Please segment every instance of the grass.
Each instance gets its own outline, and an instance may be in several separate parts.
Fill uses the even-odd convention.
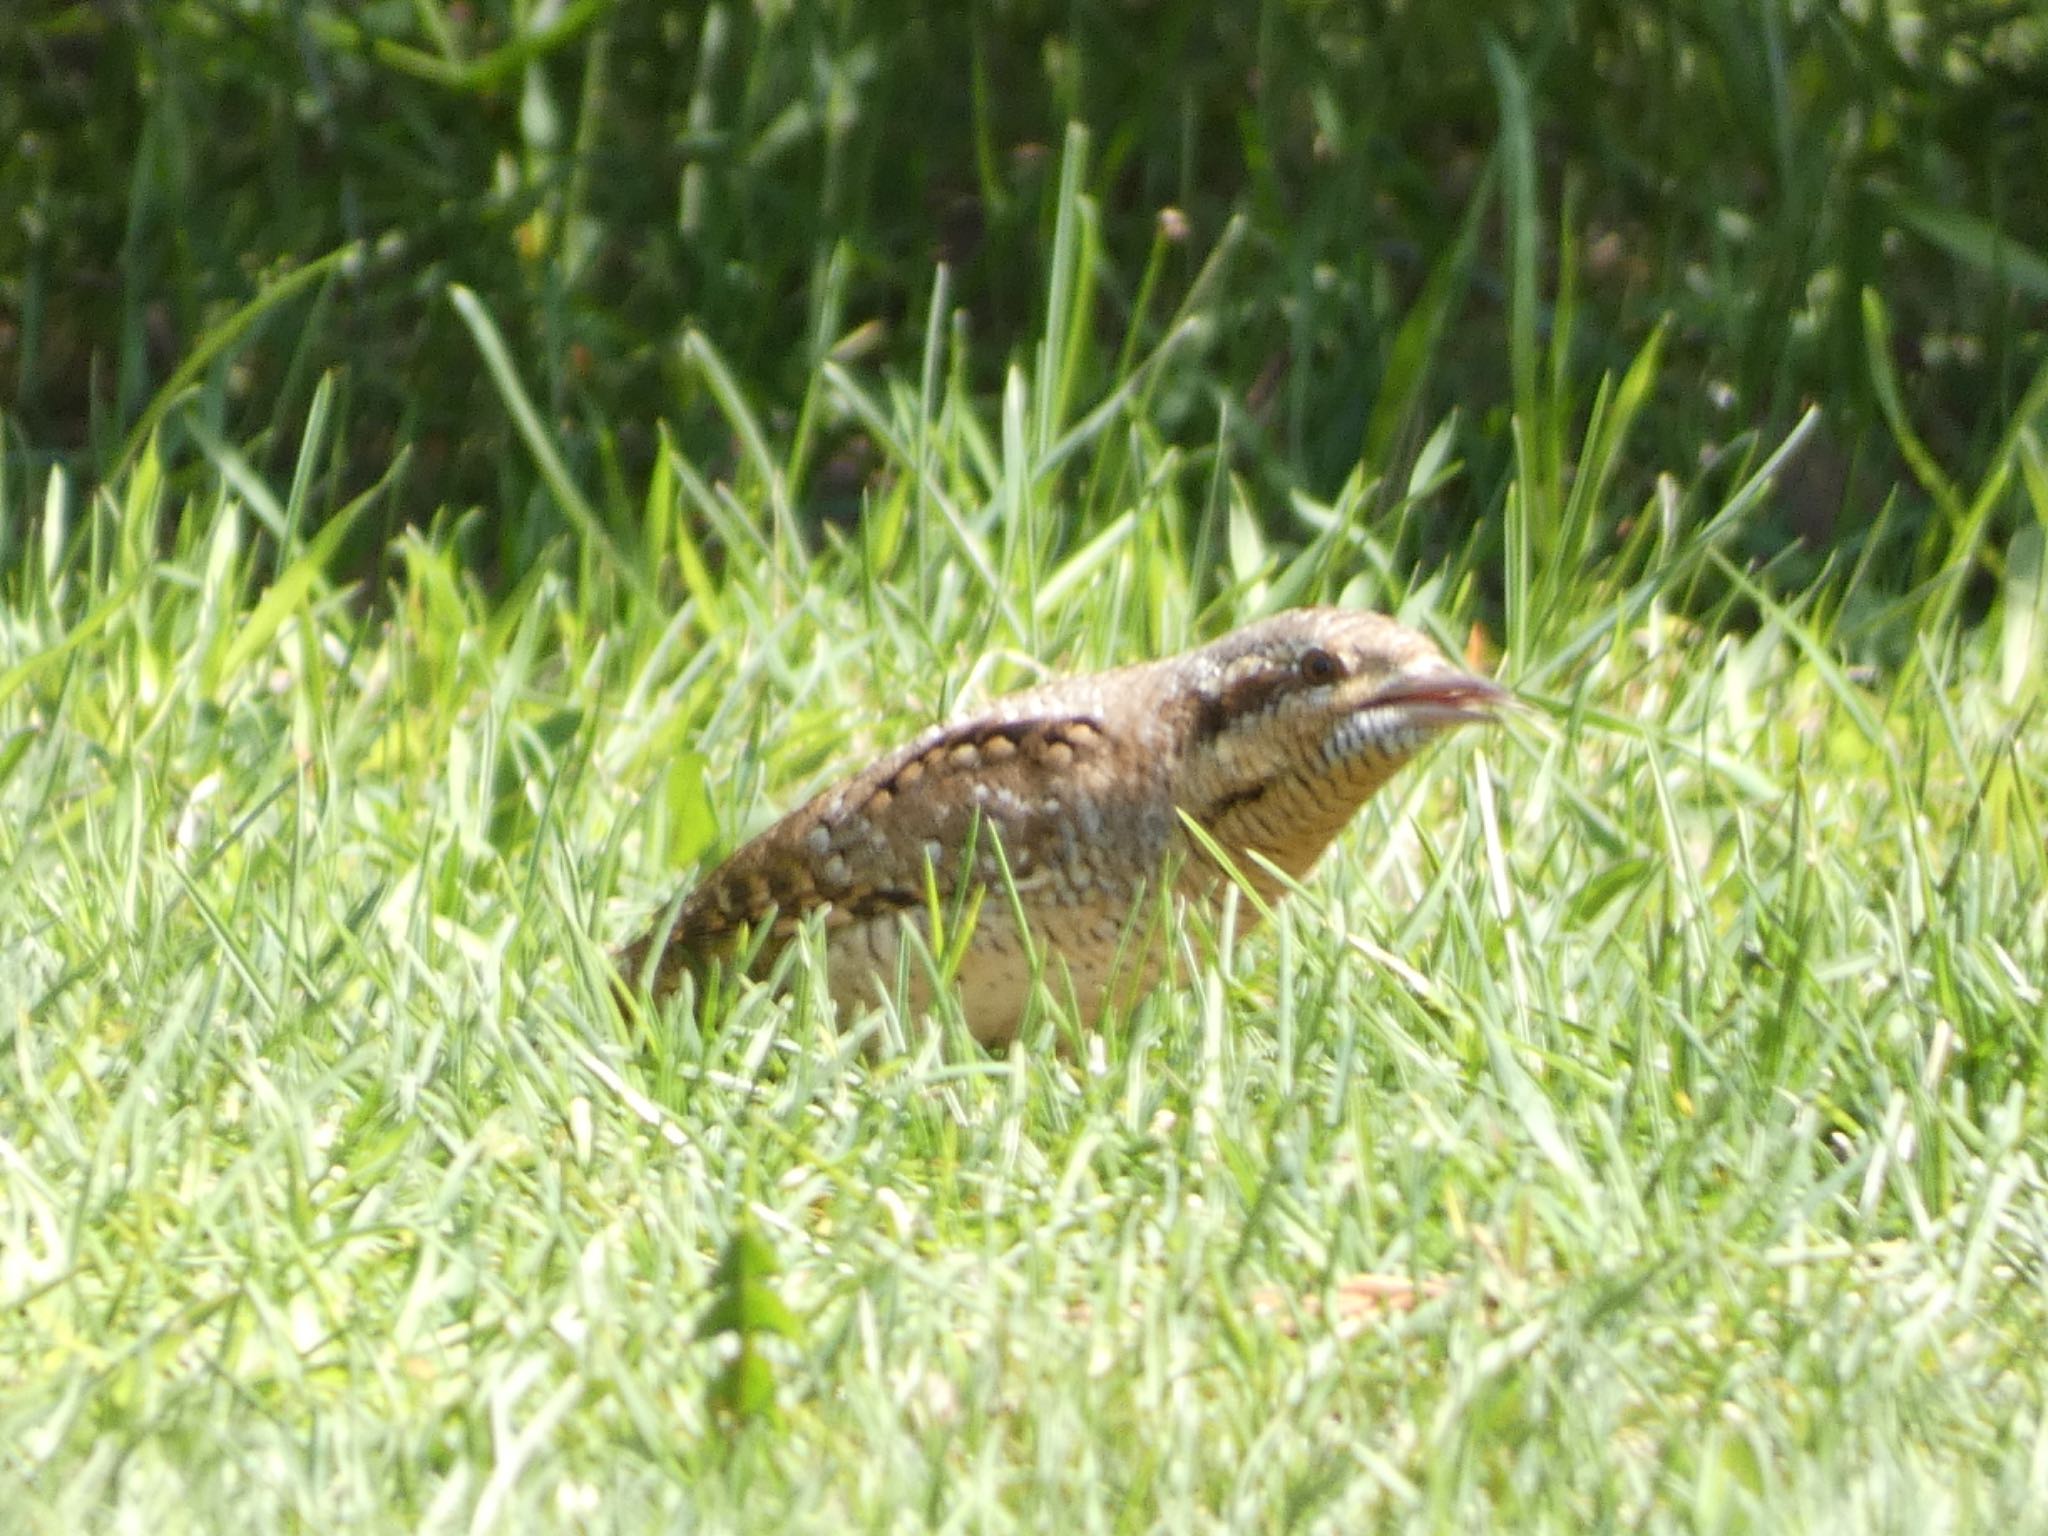
[[[0,1165],[0,1445],[27,1526],[516,1528],[800,1527],[1976,1529],[2038,1508],[2048,1459],[2038,1355],[2048,1195],[2040,1167],[2048,958],[2039,534],[2015,544],[1986,623],[1961,627],[1939,576],[1857,633],[1846,576],[1786,594],[1724,556],[1781,461],[1761,451],[1719,505],[1673,485],[1604,561],[1510,580],[1506,672],[1533,705],[1499,730],[1441,751],[1368,812],[1269,934],[1234,950],[1190,936],[1192,980],[1071,1054],[1052,1006],[1026,1049],[992,1058],[951,1030],[881,1021],[903,1046],[874,1060],[820,1016],[815,976],[631,1029],[608,1006],[602,953],[677,877],[840,766],[967,695],[1166,646],[1280,603],[1330,598],[1394,608],[1463,645],[1478,579],[1472,553],[1404,568],[1385,541],[1439,509],[1458,468],[1445,458],[1408,489],[1299,505],[1277,535],[1230,481],[1191,504],[1130,411],[1103,416],[1021,370],[993,408],[952,385],[940,356],[917,391],[828,367],[819,387],[870,423],[900,471],[856,528],[805,539],[778,513],[781,441],[730,397],[754,469],[714,485],[673,452],[651,479],[641,536],[680,574],[674,607],[588,551],[578,582],[547,563],[499,600],[462,572],[456,527],[401,538],[382,592],[333,581],[336,520],[232,460],[176,504],[153,448],[98,494],[9,478],[13,548],[0,675],[0,1009],[8,1044]],[[1571,539],[1570,489],[1538,474],[1508,492],[1531,549]],[[2039,441],[2019,423],[1996,475],[2048,522]],[[1624,436],[1609,425],[1541,450],[1598,483]],[[1096,525],[1060,512],[1102,480],[1125,488]],[[299,449],[307,468],[336,427],[321,387]],[[1915,635],[1904,665],[1860,664],[1891,625]],[[1709,578],[1723,611],[1682,616]]]
[[[1207,195],[1229,51],[1175,4],[1150,8],[1199,69],[1148,69],[1107,20],[1041,39],[1002,6],[966,12],[969,68],[905,71],[960,41],[859,10],[711,10],[662,175],[596,177],[600,148],[665,120],[636,94],[673,44],[598,6],[568,5],[525,39],[403,31],[466,10],[299,7],[290,37],[323,84],[297,100],[259,71],[272,11],[172,4],[149,34],[75,6],[25,29],[63,86],[74,54],[147,43],[143,85],[0,173],[48,235],[0,278],[22,317],[0,469],[0,1497],[21,1529],[612,1529],[2029,1530],[2046,1498],[2048,783],[2048,374],[2029,301],[2041,231],[1991,225],[2018,126],[1972,107],[2034,42],[2026,20],[1932,11],[1923,70],[1878,21],[1701,3],[1680,20],[1498,9],[1492,41],[1411,6],[1376,50],[1276,5],[1249,44],[1276,87],[1233,121],[1245,176]],[[887,1013],[840,1032],[803,954],[767,989],[629,1024],[610,1005],[604,955],[698,867],[847,766],[954,707],[1059,670],[1153,654],[1310,600],[1395,610],[1517,687],[1529,707],[1409,769],[1255,939],[1189,931],[1186,977],[1081,1045],[1052,1001],[1011,1055]],[[888,164],[934,125],[917,92],[967,91],[985,251],[935,269]],[[190,150],[237,81],[282,138],[390,99],[295,176],[231,177],[216,221]],[[93,220],[114,219],[130,275],[68,309],[61,273],[93,268]],[[1099,125],[1005,159],[1034,92]],[[1599,226],[1663,276],[1616,297]],[[769,250],[758,232],[816,189],[822,223]],[[650,229],[638,289],[605,263]],[[851,115],[785,111],[800,78]],[[1931,335],[1982,369],[1913,366]],[[109,177],[135,111],[149,151]],[[1193,227],[1153,222],[1163,177]],[[643,312],[696,317],[648,347]],[[1015,100],[988,85],[1043,54]],[[1315,152],[1280,100],[1311,102]]]
[[[956,361],[983,399],[1023,360],[1039,388],[1102,396],[1170,330],[1181,298],[1220,252],[1226,303],[1151,389],[1147,421],[1191,458],[1221,451],[1257,488],[1261,519],[1297,492],[1328,500],[1361,462],[1393,475],[1454,405],[1476,513],[1498,506],[1544,350],[1555,348],[1567,384],[1619,373],[1661,325],[1671,371],[1642,428],[1655,462],[1688,464],[1752,430],[1775,439],[1816,400],[1829,416],[1802,473],[1748,523],[1745,554],[1870,538],[1890,483],[1907,478],[1891,416],[1866,369],[1865,288],[1891,307],[1902,402],[1940,462],[1985,464],[2047,352],[2048,213],[2035,193],[2048,136],[2036,89],[2048,34],[2032,8],[1931,0],[1874,7],[1694,0],[1658,7],[1518,0],[1421,0],[1395,7],[1155,0],[1135,13],[1104,6],[712,3],[693,8],[523,1],[159,0],[143,8],[68,2],[0,13],[0,203],[0,408],[84,481],[111,475],[142,414],[237,309],[345,250],[352,259],[273,306],[197,377],[162,446],[174,475],[196,460],[195,420],[282,483],[316,382],[329,374],[347,431],[330,439],[315,482],[342,501],[405,461],[349,551],[358,571],[390,537],[453,506],[492,509],[466,531],[465,561],[501,587],[534,564],[575,513],[528,453],[446,290],[460,284],[496,318],[585,495],[618,533],[666,435],[713,475],[733,463],[724,401],[685,340],[703,334],[770,419],[787,416],[798,504],[849,514],[875,462],[860,423],[806,409],[833,348],[911,378],[925,355],[934,260],[947,268],[941,318],[977,339]],[[1078,234],[1090,269],[1056,313],[1084,323],[1049,337],[1043,298],[1076,263],[1059,234],[1075,183],[1090,196]],[[1070,122],[1094,130],[1084,167],[1064,153]]]

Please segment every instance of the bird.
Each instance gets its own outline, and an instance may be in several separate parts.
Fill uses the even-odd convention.
[[[842,1021],[879,1001],[902,975],[902,1001],[915,1017],[932,1009],[935,967],[904,953],[906,926],[940,922],[966,1026],[981,1045],[1002,1050],[1017,1038],[1038,974],[1089,1024],[1157,984],[1167,947],[1151,914],[1217,906],[1234,880],[1258,897],[1246,921],[1304,877],[1364,803],[1428,743],[1452,728],[1493,718],[1513,696],[1499,684],[1453,665],[1428,636],[1386,615],[1333,606],[1285,609],[1181,654],[1038,684],[921,734],[783,817],[716,866],[613,959],[625,996],[665,1001],[689,974],[699,982],[745,955],[761,975],[810,919],[821,922],[830,993]]]

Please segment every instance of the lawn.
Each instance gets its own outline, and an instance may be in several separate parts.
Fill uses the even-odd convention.
[[[1631,327],[1577,288],[1581,232],[1546,176],[1521,65],[1497,42],[1466,245],[1414,291],[1334,474],[1302,468],[1331,442],[1247,427],[1217,358],[1266,287],[1231,268],[1243,231],[1161,232],[1127,269],[1090,188],[1115,142],[1077,127],[1053,147],[1018,345],[978,338],[921,250],[916,304],[874,356],[853,283],[791,383],[709,326],[684,325],[667,363],[682,431],[653,403],[629,426],[546,387],[505,294],[432,284],[437,368],[468,373],[492,413],[513,510],[454,499],[398,516],[433,433],[366,419],[370,385],[311,357],[330,296],[389,249],[255,274],[83,458],[35,448],[12,419],[0,465],[0,1483],[8,1525],[25,1530],[641,1530],[2023,1531],[2048,1508],[2048,574],[2048,375],[2034,306],[1994,349],[2014,380],[1961,436],[1915,431],[1930,403],[1891,341],[1920,288],[1852,287],[1842,405],[1793,399],[1721,422],[1712,339],[1660,316]],[[828,1018],[814,953],[792,953],[775,986],[631,1019],[614,1007],[607,955],[698,869],[817,787],[952,710],[1048,675],[1159,654],[1304,601],[1393,611],[1516,690],[1524,707],[1434,749],[1370,806],[1270,925],[1234,943],[1235,910],[1185,929],[1179,980],[1089,1035],[1048,996],[1018,1049],[991,1056],[952,1018]],[[1819,546],[1785,538],[1818,493],[1879,480],[1868,521]],[[1439,398],[1491,334],[1492,413]],[[850,506],[825,506],[831,444],[860,451]],[[286,383],[251,396],[235,360],[267,346]],[[1499,278],[1499,308],[1465,304],[1466,269]],[[1921,213],[1955,257],[1973,226]]]

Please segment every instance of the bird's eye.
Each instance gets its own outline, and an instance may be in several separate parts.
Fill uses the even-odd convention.
[[[1330,652],[1321,648],[1311,648],[1300,657],[1298,664],[1299,674],[1304,681],[1312,685],[1324,685],[1336,681],[1341,674],[1342,668],[1337,658]]]

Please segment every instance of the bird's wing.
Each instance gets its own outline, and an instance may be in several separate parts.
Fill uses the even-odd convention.
[[[843,784],[825,791],[750,841],[708,874],[677,909],[673,925],[647,934],[619,957],[625,975],[636,975],[654,943],[662,944],[662,978],[728,951],[745,931],[771,920],[771,939],[778,942],[821,908],[828,927],[925,905],[927,869],[942,900],[957,892],[963,874],[991,884],[1001,876],[995,841],[1018,888],[1026,890],[1074,856],[1101,818],[1101,788],[1118,779],[1101,718],[1090,713],[987,716],[931,730]]]

